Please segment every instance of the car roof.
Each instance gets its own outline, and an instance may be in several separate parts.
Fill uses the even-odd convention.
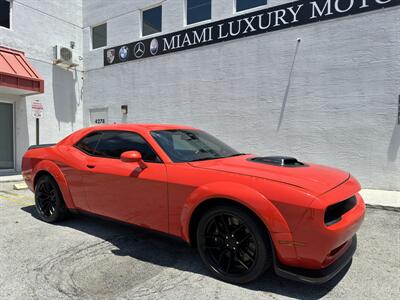
[[[84,136],[91,132],[98,131],[115,130],[128,131],[132,131],[136,132],[140,134],[147,134],[151,131],[160,130],[174,130],[179,129],[192,130],[196,130],[196,128],[188,126],[181,125],[167,124],[142,124],[124,123],[122,124],[98,125],[93,126],[89,127],[83,128],[75,132],[61,140],[56,144],[63,144],[65,143],[74,144]]]
[[[164,130],[185,129],[197,129],[192,127],[188,126],[172,124],[138,124],[128,123],[124,123],[122,124],[101,125],[97,125],[90,127],[93,130],[132,130],[143,131]]]

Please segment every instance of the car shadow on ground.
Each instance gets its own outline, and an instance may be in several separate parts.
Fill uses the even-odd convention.
[[[123,256],[129,256],[135,259],[161,266],[199,274],[205,276],[210,276],[210,274],[202,262],[196,250],[192,248],[182,241],[172,237],[142,228],[118,223],[91,216],[81,215],[73,215],[69,218],[54,225],[71,228],[91,235],[111,244],[111,251],[114,255]],[[338,284],[346,274],[350,266],[350,264],[330,281],[321,285],[309,285],[284,279],[276,276],[272,270],[267,271],[263,276],[254,282],[240,286],[244,288],[252,290],[278,294],[288,297],[303,299],[318,299],[324,296]],[[29,213],[35,218],[40,220],[38,215],[34,206],[21,207],[23,211]]]

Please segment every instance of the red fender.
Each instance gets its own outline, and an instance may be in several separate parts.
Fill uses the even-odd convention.
[[[43,160],[38,163],[34,168],[32,177],[34,178],[33,182],[35,182],[35,178],[37,174],[41,171],[46,171],[52,175],[52,176],[56,181],[59,187],[66,205],[69,209],[73,209],[76,208],[66,180],[64,176],[64,175],[60,169],[54,162],[47,160]]]
[[[296,249],[290,243],[282,244],[282,241],[294,241],[287,223],[277,208],[263,195],[257,191],[245,185],[231,182],[214,182],[200,187],[191,193],[183,207],[181,216],[182,232],[182,236],[184,240],[190,243],[189,230],[190,220],[196,208],[202,203],[210,199],[221,198],[229,199],[237,202],[245,206],[255,213],[259,218],[264,223],[270,234],[274,247],[279,250],[277,253],[278,259],[287,263],[297,261],[297,256]]]
[[[255,213],[263,222],[268,229],[270,233],[291,233],[285,220],[277,208],[263,195],[257,191],[245,185],[231,182],[214,182],[212,183],[201,186],[192,192],[185,203],[182,210],[181,221],[183,233],[182,234],[185,240],[189,241],[189,224],[193,213],[198,206],[205,201],[214,198],[226,198],[237,202],[247,207]]]

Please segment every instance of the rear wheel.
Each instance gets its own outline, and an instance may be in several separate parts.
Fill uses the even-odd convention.
[[[250,214],[245,211],[234,206],[219,206],[213,208],[206,212],[199,222],[197,230],[197,242],[198,248],[201,258],[215,276],[222,280],[232,283],[245,283],[254,280],[263,274],[267,268],[271,265],[272,261],[270,246],[267,233],[262,225]]]
[[[62,195],[56,182],[50,175],[44,175],[39,178],[37,183],[35,187],[35,201],[36,209],[40,217],[43,221],[51,223],[59,221],[63,219],[67,216],[67,209],[64,202]]]

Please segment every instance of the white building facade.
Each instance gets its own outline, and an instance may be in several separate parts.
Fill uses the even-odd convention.
[[[82,22],[82,1],[76,0],[63,1],[41,0],[26,0],[10,1],[0,0],[0,36],[0,47],[9,48],[23,52],[27,60],[44,81],[44,92],[35,92],[4,86],[0,80],[0,175],[18,172],[21,167],[21,159],[28,146],[36,143],[36,122],[31,112],[32,101],[39,100],[44,109],[42,118],[39,125],[39,143],[54,143],[68,134],[83,126],[83,110],[81,90],[82,89],[83,65],[68,70],[53,64],[54,57],[52,48],[56,45],[64,45],[69,47],[72,41],[76,51],[81,54],[83,41]],[[12,70],[14,60],[7,60],[6,51],[0,51],[0,76],[4,76],[4,64]],[[7,27],[4,20],[8,16],[9,23]]]
[[[400,126],[399,122],[400,66],[400,0],[301,0],[293,2],[283,0],[164,0],[109,1],[101,0],[68,1],[65,5],[54,1],[19,0],[12,3],[12,30],[0,28],[0,45],[24,51],[29,60],[43,77],[45,84],[44,93],[32,96],[15,96],[16,121],[25,115],[25,123],[15,126],[15,130],[25,130],[25,136],[17,137],[16,161],[18,161],[27,145],[35,143],[34,121],[29,112],[31,99],[42,99],[45,109],[40,143],[53,142],[79,127],[102,123],[178,123],[190,125],[209,131],[238,150],[263,155],[286,155],[347,170],[357,177],[365,188],[400,190]],[[57,44],[68,45],[74,40],[74,50],[83,62],[76,68],[64,69],[52,64],[52,47]],[[22,33],[28,17],[33,24],[26,35]]]

